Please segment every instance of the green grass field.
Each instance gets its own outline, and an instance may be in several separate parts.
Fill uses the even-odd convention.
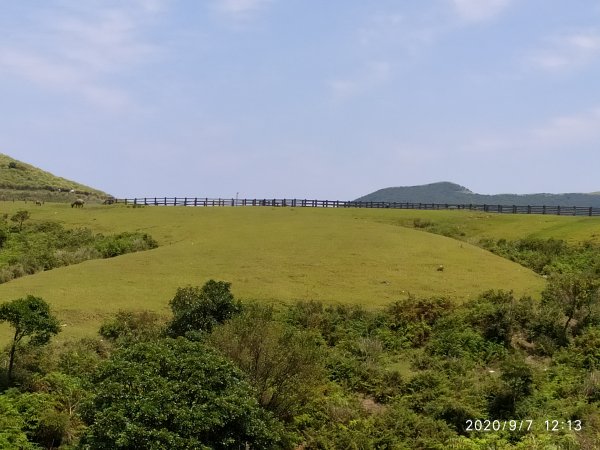
[[[412,294],[416,296],[446,295],[462,302],[488,289],[512,289],[517,294],[538,295],[546,282],[531,271],[470,244],[481,237],[519,238],[530,235],[578,240],[595,239],[600,225],[599,218],[477,214],[461,211],[431,211],[289,208],[215,208],[91,206],[75,210],[64,204],[48,204],[38,207],[20,202],[1,202],[0,213],[11,214],[18,209],[29,209],[33,220],[57,220],[70,227],[89,227],[98,232],[145,231],[159,241],[159,249],[103,260],[97,260],[32,275],[0,285],[0,298],[2,302],[30,294],[41,296],[49,302],[64,325],[61,339],[93,334],[104,319],[120,309],[146,309],[167,313],[169,301],[179,286],[200,285],[210,278],[232,282],[232,290],[237,297],[275,303],[314,299],[329,303],[349,303],[377,307]],[[428,219],[436,223],[460,228],[465,234],[465,242],[411,228],[414,218]],[[445,265],[443,273],[435,269],[441,264]]]

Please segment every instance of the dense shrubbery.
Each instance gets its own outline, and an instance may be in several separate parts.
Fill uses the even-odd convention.
[[[600,275],[600,245],[590,242],[585,242],[571,245],[563,240],[552,239],[526,238],[513,241],[502,239],[495,241],[488,239],[480,241],[483,247],[497,254],[527,267],[542,275],[548,275],[566,273],[585,273],[595,276]]]
[[[489,291],[459,306],[443,298],[401,300],[377,311],[346,305],[326,306],[318,302],[301,302],[278,309],[254,304],[243,305],[231,295],[229,283],[210,281],[202,287],[179,288],[171,302],[173,316],[167,319],[150,312],[122,312],[101,327],[102,340],[89,339],[54,350],[24,351],[17,361],[16,381],[19,388],[0,393],[0,425],[0,444],[70,448],[70,444],[85,448],[235,448],[249,444],[251,448],[301,448],[310,449],[359,448],[430,449],[442,448],[514,450],[536,448],[592,449],[600,442],[600,301],[596,284],[586,275],[565,275],[550,278],[541,303],[503,291]],[[469,431],[465,428],[469,419],[534,421],[531,430]],[[581,431],[547,432],[544,420],[581,420]]]
[[[25,275],[68,265],[75,264],[91,259],[112,257],[128,253],[150,249],[157,247],[157,242],[145,233],[129,232],[105,236],[101,234],[95,234],[87,228],[71,229],[65,229],[60,223],[47,221],[41,222],[30,222],[28,211],[18,211],[8,222],[7,217],[0,218],[0,284]]]

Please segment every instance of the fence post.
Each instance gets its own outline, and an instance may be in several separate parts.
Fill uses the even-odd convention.
[[[561,207],[559,206],[557,206],[557,215],[561,216],[559,215],[561,215]]]
[[[591,207],[589,207],[589,216],[592,216],[593,208]]]

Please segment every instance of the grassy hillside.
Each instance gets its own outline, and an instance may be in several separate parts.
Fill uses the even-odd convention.
[[[474,193],[468,189],[455,183],[444,182],[415,186],[391,187],[379,190],[361,197],[356,201],[393,202],[406,202],[468,204],[491,204],[514,205],[531,205],[600,207],[600,196],[595,193],[576,193],[554,194],[543,193],[519,195],[515,194],[506,194],[486,195]]]
[[[107,194],[103,192],[82,184],[59,177],[26,163],[17,160],[0,152],[0,199],[7,200],[33,200],[56,201],[70,201],[77,197],[84,197],[90,199],[106,198]]]
[[[545,281],[529,270],[465,242],[397,225],[411,218],[406,211],[267,208],[180,208],[105,206],[86,207],[78,210],[63,204],[46,205],[32,210],[32,220],[58,220],[69,226],[85,226],[99,232],[142,231],[150,233],[161,245],[158,249],[105,260],[91,261],[26,277],[0,285],[0,298],[9,300],[29,293],[41,296],[51,303],[65,325],[63,338],[95,332],[102,319],[120,309],[148,309],[165,312],[177,287],[189,284],[199,285],[211,278],[230,281],[235,295],[241,298],[273,302],[289,302],[300,299],[360,304],[375,307],[412,294],[419,296],[448,295],[460,301],[474,296],[486,289],[513,289],[518,295],[539,293]],[[16,207],[11,201],[0,204],[0,210],[11,213]],[[443,272],[435,270],[440,263],[446,268]]]

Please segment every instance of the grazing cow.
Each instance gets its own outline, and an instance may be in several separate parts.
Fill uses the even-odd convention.
[[[72,209],[73,207],[82,208],[84,205],[85,201],[81,199],[76,199],[71,205]]]
[[[437,271],[441,271],[440,272],[444,271],[444,267],[443,265],[439,265],[437,269]]]
[[[38,206],[42,206],[43,202],[43,201],[38,200],[34,203]]]

